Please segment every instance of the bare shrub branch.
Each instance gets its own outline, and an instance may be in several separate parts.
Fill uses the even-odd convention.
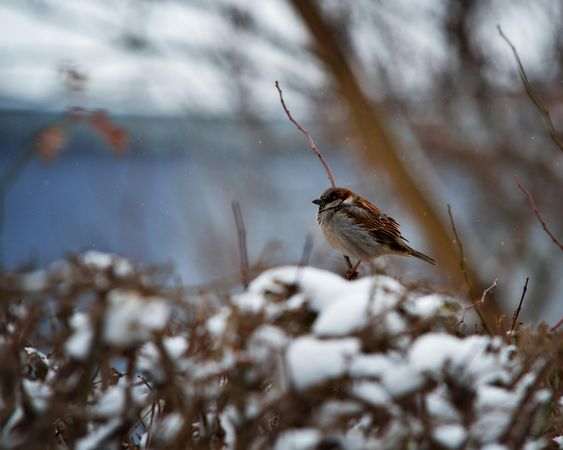
[[[249,267],[246,238],[246,231],[240,207],[238,202],[235,201],[231,204],[237,231],[240,261],[240,266],[241,278],[243,286],[246,290],[250,280],[249,272],[250,273]]]
[[[302,268],[307,266],[309,262],[312,253],[314,240],[312,233],[307,233],[300,261],[298,266],[296,280],[295,284],[299,283]]]
[[[451,417],[442,418],[416,406],[428,403],[439,388],[440,396],[460,414],[454,425],[466,428],[467,438],[479,448],[491,443],[488,437],[482,438],[482,423],[504,421],[497,440],[508,448],[522,448],[524,443],[560,435],[563,419],[554,413],[546,420],[545,411],[560,404],[561,390],[552,382],[561,364],[562,333],[549,335],[547,326],[519,328],[519,339],[504,341],[486,336],[476,340],[457,331],[453,319],[459,316],[459,306],[453,298],[435,292],[431,308],[418,306],[427,293],[392,283],[385,277],[342,290],[337,276],[306,267],[296,267],[299,276],[292,280],[286,266],[262,273],[260,286],[244,297],[226,292],[215,307],[202,307],[200,297],[189,298],[181,285],[170,286],[154,267],[146,269],[116,255],[88,252],[31,272],[0,272],[0,387],[2,397],[0,448],[77,448],[89,444],[90,448],[209,449],[287,448],[301,440],[300,429],[315,430],[315,448],[323,448],[354,431],[362,448],[375,448],[379,442],[390,448],[405,448],[410,441],[417,448],[436,448],[435,436],[443,426],[452,426]],[[389,387],[401,386],[401,380],[393,379],[397,371],[426,381],[394,394]],[[478,410],[480,399],[492,388],[508,401]],[[327,322],[326,313],[334,303],[344,299],[347,307]],[[356,428],[357,422],[372,414],[378,427]],[[351,328],[341,329],[341,320],[347,317],[355,317]],[[329,355],[329,364],[318,364],[317,354]],[[307,260],[312,240],[307,236],[303,261]],[[474,305],[482,306],[494,283]],[[399,426],[405,437],[398,443],[394,430]],[[427,355],[436,353],[428,370]],[[357,362],[358,372],[347,368]],[[383,309],[376,303],[385,296]],[[47,331],[49,323],[61,324]],[[499,376],[490,377],[491,366]],[[469,344],[473,352],[465,356]]]
[[[469,297],[474,300],[475,297],[472,284],[465,264],[465,258],[462,243],[457,231],[453,217],[451,205],[447,203],[448,212],[452,228],[457,242],[460,255],[459,263],[466,283],[469,290]],[[480,305],[484,303],[485,297],[496,284],[496,279],[492,286],[491,286],[484,291],[480,301],[479,302],[475,302],[465,310],[460,323],[463,322],[464,317],[467,310],[474,308],[483,326],[489,334],[491,334],[490,330],[481,312],[476,306]]]
[[[529,277],[526,277],[525,285],[524,286],[520,301],[517,309],[514,314],[512,323],[511,327],[511,331],[513,331],[515,327],[518,317],[521,311],[522,304],[526,293],[529,280]]]
[[[558,322],[549,328],[550,332],[555,332],[562,324],[563,326],[563,317],[561,318],[560,318]]]
[[[549,110],[543,105],[534,92],[532,88],[520,58],[515,47],[503,32],[499,24],[497,26],[498,32],[503,39],[511,49],[517,64],[519,75],[524,86],[527,94],[543,117],[544,121],[549,133],[551,139],[556,145],[563,153],[563,142],[559,139],[551,118]]]
[[[301,258],[299,263],[299,267],[305,267],[308,263],[312,252],[313,246],[313,235],[309,233],[306,236]]]
[[[533,197],[520,180],[518,176],[515,176],[514,178],[517,185],[527,197],[535,215],[536,215],[542,226],[545,231],[554,243],[558,246],[561,251],[563,251],[563,245],[553,234],[549,229],[544,221],[538,208]]]
[[[464,322],[465,317],[466,313],[472,309],[474,309],[478,315],[481,321],[483,327],[488,334],[492,335],[491,331],[487,324],[483,319],[478,307],[483,305],[486,299],[487,294],[498,285],[497,284],[498,279],[495,279],[489,287],[484,290],[479,301],[475,301],[470,305],[464,307],[461,318],[457,324],[458,325]]]
[[[330,183],[331,187],[336,187],[336,185],[332,171],[330,167],[321,153],[316,144],[314,140],[310,131],[306,129],[302,126],[294,119],[286,105],[285,100],[284,102],[282,91],[279,85],[279,81],[275,81],[275,86],[278,91],[280,99],[281,104],[288,118],[305,136],[308,141],[310,147],[313,152],[320,160],[323,165]]]
[[[447,206],[448,208],[448,212],[451,224],[455,237],[458,247],[460,255],[459,264],[461,269],[463,273],[464,279],[469,291],[471,298],[474,298],[472,284],[469,277],[465,263],[465,258],[462,243],[457,231],[453,217],[451,206],[448,202]]]

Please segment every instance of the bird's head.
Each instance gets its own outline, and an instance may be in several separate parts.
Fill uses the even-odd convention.
[[[344,204],[351,204],[355,201],[356,196],[352,191],[346,188],[332,187],[327,189],[322,193],[320,197],[312,201],[314,204],[319,205],[319,211],[326,209],[337,207]]]

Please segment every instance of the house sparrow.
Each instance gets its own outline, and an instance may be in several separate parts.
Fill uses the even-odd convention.
[[[361,261],[387,254],[397,254],[407,256],[413,256],[435,265],[433,259],[407,245],[408,240],[403,237],[399,230],[399,224],[365,199],[346,188],[333,187],[324,191],[320,197],[312,202],[320,206],[317,215],[317,222],[324,236],[330,245],[343,253],[349,263],[349,256],[358,260],[356,267],[351,267],[347,274],[350,279],[355,273]]]

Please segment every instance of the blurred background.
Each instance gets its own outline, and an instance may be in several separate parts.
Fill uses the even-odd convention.
[[[343,257],[327,246],[316,227],[313,200],[329,185],[325,173],[304,138],[284,116],[273,81],[279,80],[290,110],[312,133],[333,170],[337,184],[354,189],[396,219],[413,246],[437,259],[437,267],[398,256],[382,258],[376,263],[395,276],[475,298],[498,277],[498,287],[488,306],[510,315],[518,303],[526,277],[531,277],[521,320],[556,322],[563,314],[562,251],[548,238],[514,179],[517,175],[533,196],[554,236],[563,237],[563,156],[521,82],[513,54],[496,29],[499,24],[518,50],[534,92],[551,114],[556,130],[563,129],[563,3],[550,0],[428,0],[424,1],[328,0],[203,1],[199,0],[4,0],[0,5],[0,252],[2,267],[41,266],[70,252],[92,249],[120,254],[146,263],[171,263],[183,281],[195,290],[209,285],[234,286],[240,283],[237,233],[230,204],[238,201],[244,219],[251,266],[299,262],[309,235],[314,239],[310,264],[343,272]],[[449,202],[463,248],[467,283],[460,265],[459,248],[448,215]]]

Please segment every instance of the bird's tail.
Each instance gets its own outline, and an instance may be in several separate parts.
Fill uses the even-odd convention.
[[[433,265],[435,265],[435,260],[432,258],[412,248],[407,246],[408,252],[409,255],[418,258],[427,262]]]

